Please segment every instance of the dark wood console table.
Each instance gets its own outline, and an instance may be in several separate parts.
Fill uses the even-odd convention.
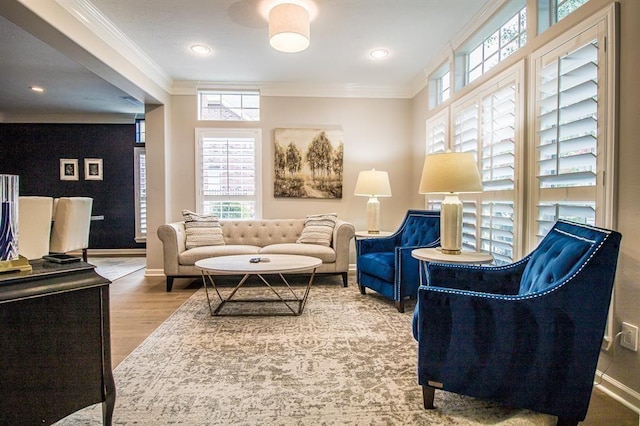
[[[115,402],[115,386],[112,374],[109,321],[109,281],[96,273],[93,265],[82,262],[61,265],[43,260],[31,261],[33,272],[0,273],[0,425],[22,425],[51,424],[84,407],[102,402],[104,424],[110,426]]]

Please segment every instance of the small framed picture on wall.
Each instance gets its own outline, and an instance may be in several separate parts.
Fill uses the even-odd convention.
[[[60,180],[75,181],[79,180],[78,163],[78,159],[60,159]]]
[[[85,180],[103,180],[103,160],[94,158],[86,158],[84,161],[85,176]]]

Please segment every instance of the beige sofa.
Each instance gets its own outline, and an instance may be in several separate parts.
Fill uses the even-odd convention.
[[[226,255],[249,254],[294,254],[318,257],[323,263],[315,272],[329,274],[341,274],[343,281],[343,285],[347,287],[347,273],[349,265],[349,246],[355,232],[354,225],[337,219],[330,247],[313,244],[295,243],[303,230],[305,219],[265,219],[261,220],[221,220],[220,222],[226,245],[197,247],[187,250],[185,245],[186,241],[185,225],[183,221],[161,225],[156,232],[163,244],[164,270],[166,277],[166,291],[171,291],[174,278],[187,277],[200,277],[201,273],[194,265],[196,261],[206,258]]]

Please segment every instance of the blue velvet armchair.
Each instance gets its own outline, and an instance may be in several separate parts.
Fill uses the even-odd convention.
[[[435,388],[558,416],[558,424],[575,424],[585,419],[604,332],[615,275],[621,236],[618,232],[559,220],[534,251],[521,260],[509,265],[494,267],[471,266],[431,263],[427,265],[428,286],[420,286],[413,321],[413,333],[418,342],[418,382],[422,387],[425,408],[432,408]]]
[[[438,211],[409,210],[406,215],[399,229],[389,237],[362,239],[356,240],[357,264],[357,280],[359,288],[362,294],[366,293],[367,287],[394,301],[399,312],[404,312],[404,302],[406,298],[416,298],[419,284],[419,262],[411,256],[411,251],[417,248],[428,247],[437,247],[440,242],[440,215]]]

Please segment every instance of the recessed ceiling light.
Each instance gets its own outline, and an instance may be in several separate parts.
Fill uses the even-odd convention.
[[[381,59],[385,57],[389,54],[388,50],[384,49],[375,49],[370,52],[370,57],[374,59]]]
[[[42,93],[46,90],[44,88],[37,86],[31,86],[28,88],[32,91],[40,93]]]
[[[206,55],[210,53],[211,49],[207,46],[199,44],[195,44],[197,45],[192,45],[190,49],[195,53],[201,55]]]

